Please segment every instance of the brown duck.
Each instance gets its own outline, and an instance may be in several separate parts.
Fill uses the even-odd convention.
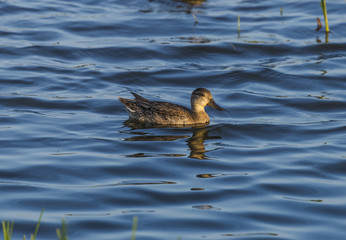
[[[135,99],[126,99],[119,97],[119,101],[124,104],[129,115],[129,119],[143,124],[172,125],[187,125],[208,124],[210,120],[208,115],[205,111],[204,107],[209,106],[221,111],[225,110],[216,104],[209,90],[202,88],[197,88],[192,92],[190,102],[191,100],[191,110],[183,106],[166,102],[156,101],[151,101],[135,93],[131,92],[134,95]]]

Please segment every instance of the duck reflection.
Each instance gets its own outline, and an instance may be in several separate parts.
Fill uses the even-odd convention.
[[[202,5],[206,0],[175,0],[176,2],[180,2],[188,4],[193,7],[197,7]]]
[[[221,137],[219,136],[209,136],[208,133],[211,130],[208,128],[194,128],[196,129],[192,129],[193,133],[192,137],[190,137],[187,141],[187,145],[188,145],[190,150],[191,150],[189,157],[191,158],[200,159],[206,159],[208,158],[204,155],[207,151],[205,148],[204,142],[207,140],[212,139],[221,139]]]
[[[136,132],[132,131],[131,134],[137,134],[140,136],[133,136],[122,140],[127,141],[173,141],[181,139],[186,139],[187,145],[190,149],[190,153],[189,158],[200,159],[205,159],[209,158],[205,155],[208,151],[205,147],[205,141],[212,139],[221,139],[221,136],[210,136],[208,135],[212,127],[203,126],[199,126],[191,128],[192,136],[186,135],[143,135],[147,133],[141,132]],[[152,126],[145,126],[141,124],[139,125],[136,123],[128,120],[124,122],[125,126],[129,127],[133,130],[143,129],[148,128],[152,128]],[[186,155],[180,154],[172,154],[175,156],[184,156]],[[159,126],[155,126],[156,129]],[[162,155],[167,155],[166,153]]]
[[[184,12],[188,14],[191,14],[195,20],[195,25],[197,22],[196,14],[200,13],[200,10],[195,10],[202,6],[205,1],[206,3],[206,0],[155,0],[147,0],[150,2],[155,2],[159,3],[161,7],[160,11],[167,11],[172,13],[177,12]],[[153,10],[140,10],[143,12],[150,12]]]

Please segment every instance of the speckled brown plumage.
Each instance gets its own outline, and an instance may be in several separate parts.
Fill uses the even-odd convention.
[[[183,106],[166,102],[158,101],[151,101],[135,93],[131,92],[134,95],[135,99],[126,99],[119,97],[119,101],[124,104],[131,120],[139,121],[137,122],[147,124],[172,125],[178,125],[205,124],[209,123],[209,116],[204,110],[204,106],[210,106],[221,111],[224,110],[215,103],[209,90],[203,88],[199,88],[194,90],[191,96],[191,110]]]

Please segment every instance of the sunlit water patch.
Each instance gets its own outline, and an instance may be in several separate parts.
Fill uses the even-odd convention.
[[[14,239],[33,233],[41,208],[45,209],[38,237],[44,239],[54,239],[62,217],[67,220],[70,239],[131,239],[132,217],[138,216],[138,239],[318,239],[343,239],[345,226],[345,139],[346,135],[345,60],[345,1],[327,1],[331,33],[325,33],[324,27],[316,31],[318,16],[324,23],[319,1],[207,1],[169,0],[91,1],[73,3],[66,1],[4,1],[0,3],[1,19],[0,60],[1,64],[0,125],[1,167],[0,172],[1,220],[15,220]],[[207,109],[211,119],[210,125],[179,128],[170,127],[152,128],[127,124],[127,113],[117,97],[131,98],[131,90],[151,100],[168,101],[189,107],[191,92],[198,87],[208,88],[224,112]]]

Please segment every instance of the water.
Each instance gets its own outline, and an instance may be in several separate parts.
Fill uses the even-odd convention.
[[[17,1],[0,1],[1,18],[0,59],[1,64],[0,123],[1,168],[0,173],[0,220],[15,220],[14,239],[33,233],[41,208],[45,208],[38,239],[56,239],[55,231],[63,217],[68,223],[70,239],[130,239],[133,216],[137,216],[139,221],[137,239],[225,239],[343,239],[345,235],[346,169],[346,97],[345,93],[346,35],[346,1],[327,1],[331,34],[316,30],[316,17],[323,19],[319,1],[171,1],[167,0],[89,1]],[[197,87],[206,87],[212,92],[217,103],[225,108],[225,112],[208,109],[211,119],[210,125],[203,128],[151,128],[137,129],[123,124],[127,117],[124,107],[116,100],[116,96],[129,97],[131,90],[151,99],[170,101],[188,106],[190,93]],[[240,18],[240,33],[237,28],[238,14]]]

